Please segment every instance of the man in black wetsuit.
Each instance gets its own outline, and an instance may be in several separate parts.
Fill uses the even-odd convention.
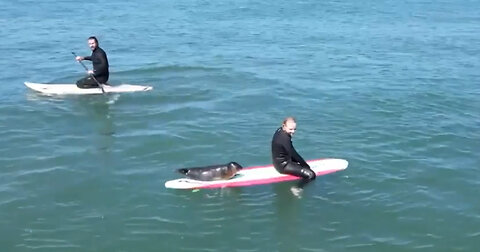
[[[300,196],[304,186],[309,182],[316,178],[315,172],[311,170],[309,165],[305,161],[297,152],[293,146],[291,139],[296,130],[296,120],[292,117],[286,117],[283,122],[282,127],[278,128],[273,136],[272,143],[272,154],[273,164],[275,168],[279,173],[297,176],[302,178],[302,179],[297,186],[290,189],[295,196]]]
[[[93,36],[88,38],[88,44],[92,52],[91,56],[77,56],[76,59],[77,61],[88,60],[92,61],[93,69],[88,71],[89,75],[77,81],[77,87],[82,88],[94,88],[99,87],[95,79],[102,84],[106,84],[108,80],[109,76],[109,65],[108,61],[107,56],[104,50],[98,46],[98,41],[96,37]]]

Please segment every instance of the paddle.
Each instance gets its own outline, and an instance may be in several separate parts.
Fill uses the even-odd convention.
[[[102,93],[105,94],[105,92],[102,84],[98,82],[96,78],[92,75],[94,74],[90,74],[90,75],[98,85],[101,89]],[[82,61],[78,61],[84,68],[88,73],[89,70],[88,69]],[[78,56],[74,53],[76,52],[71,52],[76,58]]]

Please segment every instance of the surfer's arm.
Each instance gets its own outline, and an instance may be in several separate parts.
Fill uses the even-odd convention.
[[[297,153],[298,157],[294,158],[293,156],[292,159],[292,160],[300,164],[300,166],[304,167],[305,168],[310,168],[310,167],[306,161],[299,155]]]
[[[292,162],[300,163],[300,164],[302,167],[306,165],[308,166],[304,160],[296,151],[292,144],[291,140],[286,138],[284,138],[283,141],[283,145],[285,150],[288,154],[289,155]]]
[[[302,167],[306,167],[310,168],[310,167],[302,157],[298,153],[290,142],[290,144],[291,150],[290,150],[292,161],[295,162],[299,163]]]

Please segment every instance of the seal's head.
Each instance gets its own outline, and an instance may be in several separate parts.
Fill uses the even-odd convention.
[[[229,170],[233,170],[238,171],[244,168],[239,164],[235,162],[231,162],[227,165],[229,169]]]
[[[177,169],[178,172],[184,175],[187,175],[189,173],[189,169],[183,168],[181,169]]]

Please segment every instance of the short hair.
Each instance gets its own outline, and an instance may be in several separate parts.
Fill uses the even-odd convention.
[[[287,117],[283,120],[282,125],[284,125],[289,121],[294,121],[292,122],[296,123],[296,119],[294,117],[290,116],[288,117]]]
[[[94,40],[98,46],[98,41],[96,37],[95,36],[91,36],[87,39],[90,40]]]

